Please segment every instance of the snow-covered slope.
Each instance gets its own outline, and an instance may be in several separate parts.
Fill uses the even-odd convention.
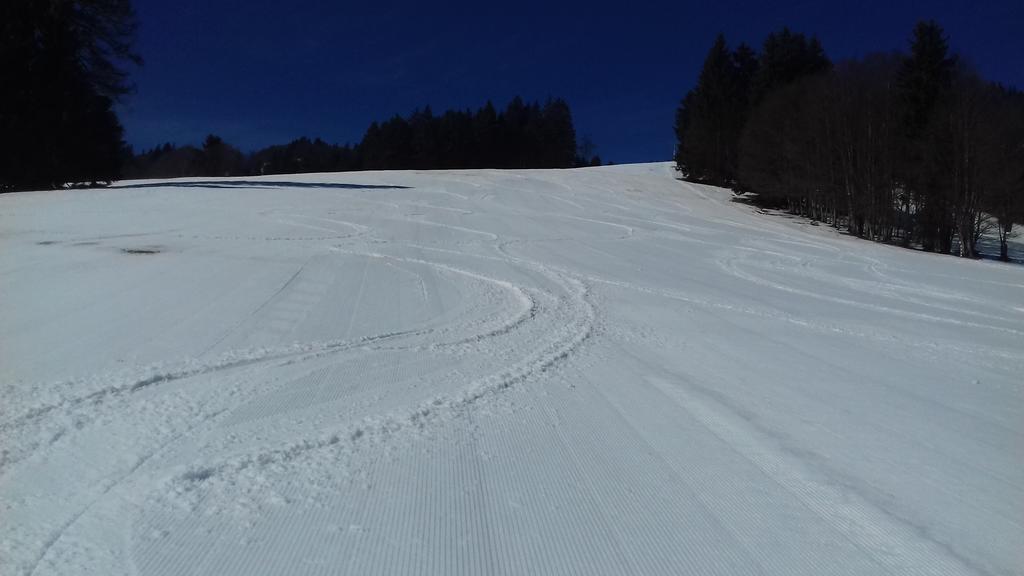
[[[563,171],[388,172],[125,184],[116,189],[0,195],[0,574],[858,574],[1021,574],[1024,566],[1024,267],[923,254],[859,241],[730,203],[728,191],[679,183],[666,163]]]

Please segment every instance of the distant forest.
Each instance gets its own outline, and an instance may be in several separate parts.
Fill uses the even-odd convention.
[[[449,111],[436,116],[429,107],[415,111],[407,117],[396,116],[382,123],[373,122],[357,145],[331,145],[319,139],[299,138],[287,144],[272,146],[247,154],[214,135],[208,136],[200,147],[166,144],[128,158],[122,175],[126,178],[166,178],[188,176],[227,176],[363,170],[488,168],[567,168],[602,163],[587,138],[578,149],[570,108],[563,99],[551,99],[543,104],[527,103],[517,96],[500,112],[489,102],[477,111]]]
[[[246,154],[213,134],[198,147],[166,144],[136,155],[124,142],[124,132],[113,107],[133,91],[128,69],[143,62],[133,49],[138,24],[130,0],[11,0],[0,2],[0,136],[0,192],[102,184],[126,177],[222,176],[373,169],[495,168],[563,168],[600,163],[586,137],[579,148],[569,106],[563,99],[550,99],[544,103],[527,103],[517,96],[500,112],[490,102],[476,111],[449,111],[436,116],[427,108],[371,125],[357,145],[336,145],[305,138]]]
[[[1024,93],[989,82],[949,49],[947,36],[935,22],[920,22],[912,32],[908,53],[881,53],[834,64],[818,39],[784,29],[767,37],[759,51],[743,44],[732,50],[720,34],[708,53],[695,87],[684,96],[675,117],[677,167],[685,179],[730,188],[759,204],[783,209],[867,239],[974,258],[981,235],[995,230],[1004,260],[1014,224],[1024,223]],[[370,125],[359,144],[339,145],[304,138],[247,154],[212,134],[198,147],[167,144],[136,154],[126,146],[114,105],[133,91],[127,69],[143,62],[133,49],[137,24],[130,0],[15,0],[0,3],[0,192],[101,184],[122,178],[247,175],[378,169],[489,168],[563,168],[601,163],[589,138],[578,144],[569,105],[562,99],[528,103],[516,97],[501,111],[489,103],[475,111],[450,111],[437,115],[429,108]]]
[[[1015,223],[1024,222],[1024,93],[983,80],[969,64],[950,52],[947,36],[935,22],[920,22],[913,31],[909,53],[878,53],[856,60],[831,63],[818,39],[784,29],[767,37],[759,53],[744,44],[731,51],[721,34],[708,53],[695,88],[685,95],[677,112],[675,126],[678,142],[674,160],[685,179],[731,188],[738,194],[752,192],[755,203],[786,210],[843,229],[857,237],[975,258],[980,235],[994,229],[999,239],[1001,258],[1007,260],[1007,240]]]

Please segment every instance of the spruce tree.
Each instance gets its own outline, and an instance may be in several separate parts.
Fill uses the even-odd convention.
[[[547,101],[542,111],[542,123],[543,127],[539,149],[542,153],[537,166],[545,168],[566,168],[571,167],[575,164],[576,148],[576,138],[570,109],[567,103],[561,98]]]
[[[719,33],[705,60],[696,86],[683,100],[677,113],[676,130],[678,141],[676,155],[677,166],[686,178],[695,181],[718,185],[727,185],[735,180],[736,152],[743,99],[739,92],[740,84],[735,60],[728,48],[724,35]]]
[[[473,141],[474,147],[471,168],[495,168],[501,166],[498,147],[501,127],[499,116],[492,102],[488,100],[484,106],[473,116]]]
[[[750,103],[755,106],[761,102],[773,91],[788,85],[802,78],[827,72],[832,66],[818,38],[809,38],[800,33],[795,33],[784,27],[781,31],[769,35],[763,45],[757,70],[751,84]]]
[[[897,81],[901,101],[903,138],[901,144],[897,175],[905,188],[909,190],[918,208],[917,235],[925,251],[949,252],[952,245],[953,225],[947,200],[941,192],[925,146],[925,133],[938,100],[950,87],[956,59],[949,55],[948,41],[940,26],[933,21],[921,21],[915,27],[911,44],[911,52],[904,62]]]
[[[73,182],[100,182],[116,178],[123,153],[122,130],[112,110],[114,101],[129,92],[125,64],[142,62],[131,50],[135,27],[135,18],[128,0],[19,0],[0,3],[0,105],[0,190],[57,187]],[[86,158],[94,166],[86,170]]]

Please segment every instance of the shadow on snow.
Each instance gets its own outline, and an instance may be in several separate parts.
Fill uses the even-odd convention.
[[[165,187],[205,188],[242,188],[246,187],[255,188],[310,188],[343,189],[408,189],[408,186],[337,183],[302,182],[280,181],[236,181],[204,181],[170,182],[139,184],[132,184],[114,187],[124,189],[158,188]]]

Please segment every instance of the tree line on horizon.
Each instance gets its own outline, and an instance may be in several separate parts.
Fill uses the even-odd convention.
[[[676,114],[677,168],[689,180],[750,192],[758,204],[782,208],[872,240],[973,257],[980,237],[989,229],[997,231],[1002,259],[1008,256],[1007,239],[1024,217],[1024,93],[987,81],[949,50],[948,38],[936,23],[928,21],[915,26],[908,53],[881,53],[833,64],[818,39],[784,29],[767,37],[759,52],[743,44],[732,50],[720,34],[707,55],[696,85],[683,99]],[[560,99],[527,103],[517,96],[500,112],[490,102],[476,111],[451,110],[436,116],[429,107],[371,125],[358,144],[337,145],[306,137],[246,154],[213,134],[198,147],[166,144],[136,155],[126,145],[114,105],[132,90],[125,67],[142,62],[132,48],[137,24],[130,0],[20,0],[0,3],[0,157],[0,192],[102,184],[124,177],[222,176],[378,169],[483,168],[563,168],[601,163],[588,139],[578,143],[568,103]]]
[[[752,192],[754,203],[781,209],[843,229],[861,238],[969,257],[976,257],[979,238],[990,228],[997,230],[1001,259],[1008,259],[1007,239],[1016,223],[1024,222],[1024,93],[984,80],[973,68],[950,52],[947,36],[934,21],[921,21],[913,31],[909,53],[880,53],[833,64],[818,39],[784,29],[767,37],[759,53],[742,44],[732,51],[720,34],[706,57],[696,86],[685,95],[676,113],[676,164],[683,177],[691,181],[732,188],[737,194]]]
[[[517,96],[501,112],[489,101],[477,111],[450,110],[436,116],[429,107],[416,110],[406,117],[397,115],[386,121],[371,123],[360,142],[354,145],[331,144],[319,139],[299,138],[287,144],[270,146],[247,154],[215,135],[208,135],[200,147],[167,143],[131,156],[124,168],[124,177],[133,179],[196,176],[232,176],[364,170],[510,168],[566,168],[601,164],[601,158],[593,154],[588,138],[578,147],[569,104],[559,98],[527,103]]]
[[[587,138],[578,147],[569,104],[558,97],[539,104],[514,97],[502,111],[489,102],[477,111],[452,110],[436,116],[429,107],[371,125],[356,145],[338,145],[302,138],[247,154],[212,134],[198,147],[166,144],[136,155],[124,142],[124,131],[113,107],[133,91],[126,68],[143,63],[133,48],[138,23],[130,0],[15,0],[0,3],[0,131],[0,192],[104,184],[125,177],[221,176],[377,169],[495,168],[564,168],[601,163]]]

